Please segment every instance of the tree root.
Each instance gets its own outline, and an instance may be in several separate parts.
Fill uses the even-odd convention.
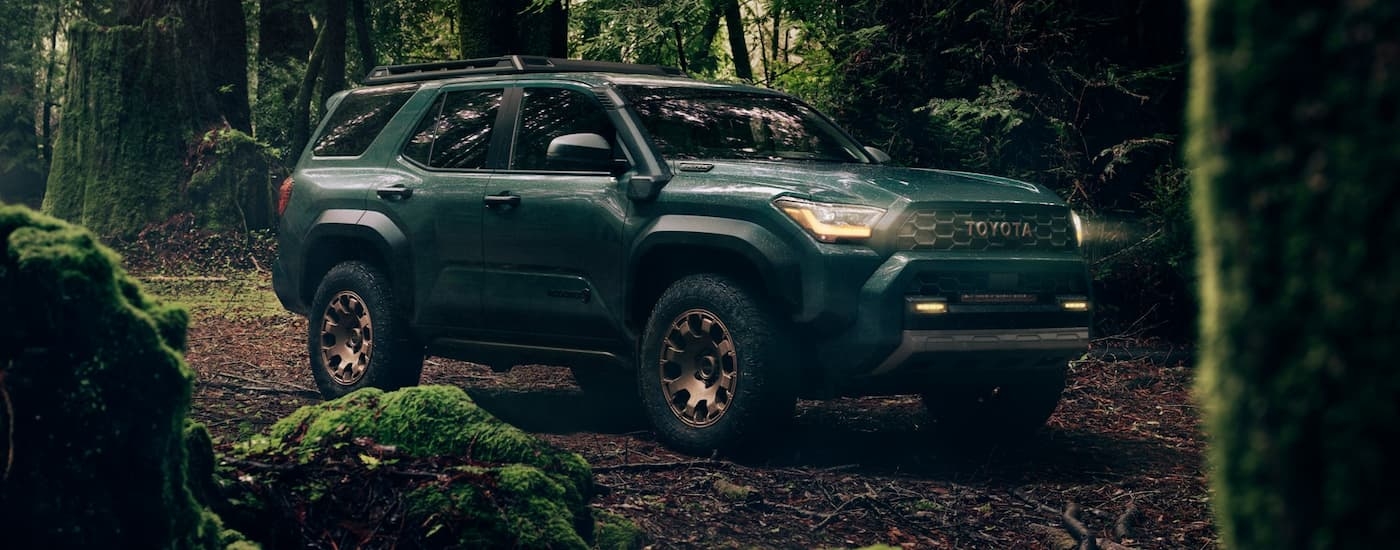
[[[1130,538],[1132,525],[1140,513],[1134,505],[1130,503],[1124,513],[1118,516],[1114,529],[1117,541],[1104,538],[1096,538],[1079,517],[1082,510],[1080,506],[1073,502],[1068,502],[1062,511],[1035,501],[1019,488],[1011,492],[1019,499],[1039,511],[1057,517],[1063,527],[1054,527],[1043,525],[1032,525],[1031,530],[1041,536],[1049,547],[1056,550],[1132,550],[1119,542]]]

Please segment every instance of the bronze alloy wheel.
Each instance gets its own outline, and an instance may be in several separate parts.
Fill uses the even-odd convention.
[[[673,413],[687,425],[700,428],[712,425],[726,412],[735,393],[738,377],[736,350],[730,332],[714,313],[703,309],[692,309],[677,316],[666,334],[660,354],[660,378],[662,389]]]
[[[332,297],[323,314],[320,336],[320,347],[324,368],[337,384],[352,385],[360,381],[364,376],[373,352],[372,324],[369,311],[359,295],[350,291],[340,291]]]

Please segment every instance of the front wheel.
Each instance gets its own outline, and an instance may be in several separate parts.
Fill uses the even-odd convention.
[[[702,456],[716,450],[733,453],[791,417],[795,404],[795,353],[783,319],[774,308],[744,284],[724,276],[706,274],[685,277],[671,285],[661,296],[649,319],[645,333],[638,372],[638,386],[645,411],[661,440],[681,451]]]
[[[424,349],[413,342],[404,316],[387,278],[375,267],[362,262],[345,262],[332,267],[323,278],[314,297],[308,321],[308,350],[313,378],[325,399],[335,399],[365,386],[389,390],[416,384],[420,378]]]

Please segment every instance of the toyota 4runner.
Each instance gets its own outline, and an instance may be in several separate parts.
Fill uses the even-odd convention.
[[[569,365],[583,390],[638,402],[662,441],[689,453],[736,450],[791,416],[797,397],[921,393],[935,432],[1008,438],[1042,426],[1060,399],[1068,361],[1087,351],[1092,306],[1077,217],[1058,196],[1039,185],[987,175],[890,166],[884,152],[861,145],[822,113],[785,94],[748,86],[699,81],[664,67],[519,56],[375,68],[360,87],[331,97],[327,114],[280,192],[280,254],[274,270],[274,290],[286,308],[308,316],[311,375],[328,399],[365,386],[392,388],[418,383],[425,353],[507,368],[521,364]]]

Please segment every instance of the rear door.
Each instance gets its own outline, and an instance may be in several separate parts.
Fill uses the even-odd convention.
[[[503,87],[449,86],[439,91],[407,137],[393,165],[395,176],[379,183],[370,201],[377,201],[379,209],[394,219],[396,227],[403,228],[413,259],[415,322],[428,338],[455,335],[480,326],[482,250],[481,246],[482,196],[492,178],[492,169],[508,147],[509,139],[494,130],[502,112]]]
[[[615,157],[622,158],[613,122],[596,95],[586,88],[558,84],[518,88],[519,106],[509,164],[487,184],[487,191],[481,199],[487,206],[483,226],[484,277],[483,318],[490,320],[484,328],[520,336],[538,335],[542,345],[585,345],[621,338],[620,314],[607,309],[621,291],[624,223],[630,203],[609,171],[583,171],[551,163],[546,154],[551,140],[567,134],[596,133],[613,145]]]

